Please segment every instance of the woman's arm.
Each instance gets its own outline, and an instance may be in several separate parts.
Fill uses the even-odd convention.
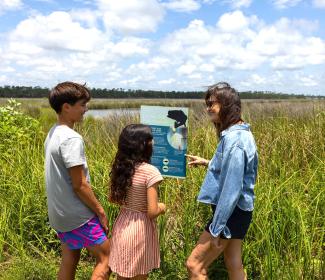
[[[220,180],[221,191],[219,199],[212,222],[210,226],[210,233],[215,237],[219,236],[225,226],[227,221],[232,213],[238,201],[241,192],[243,187],[243,182],[244,172],[245,166],[244,151],[240,146],[234,145],[233,147],[223,153],[224,158],[222,162],[221,173],[219,174]]]
[[[200,165],[202,166],[206,166],[206,168],[209,164],[209,160],[207,160],[203,158],[197,156],[189,155],[186,154],[185,156],[190,160],[188,163],[188,164],[190,167],[195,166],[195,167]]]
[[[147,206],[148,204],[147,210],[147,214],[149,218],[153,219],[159,216],[160,215],[165,213],[166,209],[166,207],[164,203],[159,203],[158,200],[158,187],[159,183],[157,183],[147,188]]]

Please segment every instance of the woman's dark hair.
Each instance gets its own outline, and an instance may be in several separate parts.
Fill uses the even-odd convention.
[[[132,178],[134,174],[136,165],[143,162],[149,163],[152,155],[153,150],[151,142],[153,138],[151,129],[149,126],[140,124],[130,124],[123,129],[118,140],[118,150],[114,160],[110,176],[110,201],[120,204],[125,203],[128,188],[132,185]]]
[[[241,103],[240,98],[238,92],[227,83],[225,82],[220,82],[208,87],[205,98],[206,105],[210,106],[211,102],[217,102],[221,105],[219,115],[220,123],[215,124],[219,136],[223,130],[228,128],[232,125],[238,123],[236,122],[242,121],[241,114]]]

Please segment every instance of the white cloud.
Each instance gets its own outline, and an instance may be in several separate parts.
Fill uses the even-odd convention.
[[[180,75],[189,75],[193,73],[197,67],[195,66],[197,65],[191,64],[183,64],[185,65],[181,65],[177,70],[177,73]]]
[[[197,1],[193,0],[169,0],[168,2],[161,4],[168,9],[178,12],[191,12],[197,10],[201,8],[201,4]]]
[[[312,20],[314,21],[302,19],[294,19],[289,21],[292,28],[296,29],[303,33],[307,34],[311,34],[319,29],[319,21],[317,20]]]
[[[314,75],[307,75],[305,76],[299,76],[298,75],[297,80],[301,81],[301,83],[303,86],[310,87],[314,87],[319,85],[319,81],[317,79]]]
[[[209,42],[211,38],[210,37],[211,35],[208,29],[202,20],[192,20],[186,28],[177,30],[170,34],[165,38],[164,38],[160,47],[162,52],[169,56],[175,54],[177,56],[183,52],[184,48],[190,48],[195,45],[200,46],[204,44]],[[186,55],[186,52],[182,53]]]
[[[276,8],[281,9],[283,9],[295,6],[303,0],[273,0],[273,2]]]
[[[252,79],[253,83],[258,84],[265,84],[267,80],[266,78],[261,76],[262,75],[256,74],[252,74],[251,77],[251,81]]]
[[[157,82],[161,85],[169,85],[177,82],[176,81],[174,78],[169,78],[171,79],[161,80]]]
[[[72,9],[69,13],[72,19],[72,20],[83,23],[88,27],[96,27],[98,26],[98,22],[100,15],[101,14],[97,11],[92,10],[88,9]]]
[[[229,32],[238,32],[240,31],[248,28],[250,24],[258,23],[257,19],[255,16],[251,17],[246,17],[243,13],[242,11],[233,11],[235,12],[227,13],[223,14],[220,18],[217,24],[217,25],[222,31]]]
[[[203,72],[208,72],[212,73],[215,72],[215,65],[214,65],[210,63],[204,63],[199,66],[199,70]]]
[[[127,75],[134,76],[139,75],[139,73],[144,76],[149,77],[154,75],[160,71],[168,70],[168,69],[172,64],[172,63],[168,58],[164,57],[155,57],[151,58],[146,61],[142,61],[138,63],[131,64],[126,70],[125,72]]]
[[[264,62],[265,58],[252,50],[246,48],[246,45],[254,39],[256,35],[256,31],[251,29],[259,24],[253,24],[258,20],[254,17],[245,17],[240,11],[222,15],[215,27],[211,26],[206,26],[203,21],[195,20],[190,23],[187,28],[181,29],[170,34],[161,45],[161,51],[175,60],[182,64],[178,69],[178,73],[193,74],[195,64],[197,71],[210,71],[213,69],[249,69],[256,68]]]
[[[98,8],[102,14],[104,23],[107,30],[115,30],[124,34],[144,32],[152,32],[156,31],[158,25],[162,20],[164,16],[164,9],[162,5],[155,0],[122,0],[124,1],[116,0],[97,0]]]
[[[23,4],[21,0],[1,0],[0,5],[0,14],[6,11],[15,10],[20,9],[21,8]]]
[[[142,39],[134,37],[125,37],[120,41],[115,44],[112,48],[113,53],[119,55],[123,57],[128,57],[134,55],[148,55],[149,53],[149,47],[150,43],[148,39]]]
[[[311,66],[321,65],[325,64],[325,41],[310,34],[317,29],[318,23],[305,20],[291,20],[283,18],[272,24],[267,25],[255,16],[246,16],[240,11],[235,11],[221,16],[215,26],[207,26],[202,20],[194,20],[185,28],[173,32],[164,39],[161,45],[161,51],[173,61],[173,67],[177,75],[184,77],[186,81],[200,77],[206,77],[206,73],[218,74],[223,72],[240,70],[258,72],[251,77],[255,85],[269,84],[270,81],[259,75],[258,70],[264,68],[274,71],[296,70]]]
[[[7,76],[3,75],[0,75],[0,83],[5,84],[6,84],[7,80],[8,80]]]
[[[57,81],[63,78],[72,80],[76,79],[86,81],[90,76],[95,76],[98,82],[98,86],[109,86],[105,83],[120,79],[122,71],[117,65],[117,63],[129,57],[148,55],[150,48],[150,42],[148,39],[132,37],[125,37],[122,39],[113,41],[107,34],[95,27],[83,27],[70,13],[64,12],[54,12],[49,15],[36,15],[20,22],[14,30],[10,32],[6,38],[6,42],[0,42],[0,75],[7,72],[13,68],[21,70],[16,73],[11,73],[10,77],[12,81],[11,84],[28,84],[33,81],[40,85],[48,85],[49,81]]]
[[[117,2],[113,0],[97,0],[99,10],[79,9],[66,12],[54,12],[48,15],[34,14],[19,23],[15,29],[2,36],[0,43],[0,84],[28,84],[49,86],[49,84],[68,79],[87,82],[90,86],[101,87],[123,87],[179,90],[202,90],[205,86],[220,80],[227,80],[246,89],[261,89],[281,91],[285,88],[294,92],[294,85],[299,85],[299,89],[310,86],[321,87],[320,78],[312,72],[303,72],[311,67],[321,69],[325,62],[325,39],[315,34],[320,24],[317,20],[293,19],[283,18],[267,24],[255,15],[248,15],[239,10],[225,13],[215,20],[215,24],[207,24],[203,19],[193,19],[183,28],[177,29],[157,39],[152,39],[148,36],[133,34],[139,32],[147,32],[156,30],[164,15],[164,8],[161,1],[132,1],[131,7],[124,4],[130,0]],[[131,28],[123,21],[126,14],[139,23]],[[157,18],[145,10],[150,8],[157,12]],[[211,4],[214,0],[200,0],[199,4]],[[147,13],[150,18],[141,22],[141,16]],[[105,21],[106,29],[101,27]],[[104,18],[111,14],[115,17]],[[122,21],[115,23],[114,18]],[[152,23],[147,26],[146,21]]]
[[[225,2],[230,4],[232,7],[236,9],[244,7],[246,8],[250,6],[252,4],[253,0],[226,0]]]
[[[96,45],[102,43],[102,33],[98,29],[92,28],[84,28],[77,22],[73,21],[71,15],[65,12],[54,12],[47,16],[39,15],[35,17],[24,20],[20,22],[14,31],[10,34],[9,38],[12,45],[18,44],[25,44],[23,48],[27,51],[36,52],[42,49],[55,50],[60,50],[81,51],[88,52],[93,50]]]
[[[247,46],[251,50],[263,56],[267,57],[270,64],[274,69],[297,69],[302,68],[307,65],[319,65],[325,63],[325,42],[319,38],[311,36],[306,36],[299,30],[295,28],[295,23],[286,18],[282,18],[273,25],[267,26],[260,30],[256,36]]]
[[[313,3],[314,6],[318,8],[325,8],[325,0],[314,0]]]

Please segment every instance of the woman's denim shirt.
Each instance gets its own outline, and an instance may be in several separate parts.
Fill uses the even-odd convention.
[[[226,224],[233,211],[236,206],[245,211],[252,211],[254,207],[254,186],[256,181],[258,161],[258,157],[256,145],[252,134],[250,130],[250,125],[246,123],[242,124],[234,125],[227,129],[221,132],[221,137],[215,153],[209,164],[207,173],[201,188],[198,198],[199,202],[216,205],[214,216],[209,228],[211,234],[216,237],[222,233],[227,238],[231,238],[231,234]]]

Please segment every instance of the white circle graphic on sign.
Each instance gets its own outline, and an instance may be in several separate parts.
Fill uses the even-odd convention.
[[[166,165],[170,164],[169,163],[169,160],[166,158],[163,159],[163,164]]]
[[[168,166],[163,166],[162,169],[164,172],[168,172],[169,169]]]

